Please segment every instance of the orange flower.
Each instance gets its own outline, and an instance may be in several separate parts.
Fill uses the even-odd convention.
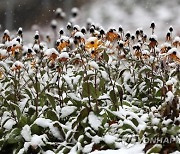
[[[107,32],[106,37],[107,40],[112,42],[118,39],[119,37],[118,33],[113,29],[111,29]]]
[[[20,71],[20,69],[24,67],[23,63],[19,61],[16,61],[12,66],[11,70],[14,71]]]
[[[57,58],[59,54],[56,49],[52,48],[51,49],[47,49],[45,53],[45,56],[47,56],[49,60],[53,63]]]
[[[167,56],[174,61],[180,63],[180,52],[176,49],[178,48],[174,48],[170,49],[167,53]]]
[[[86,41],[85,48],[88,49],[97,49],[101,44],[102,46],[102,42],[95,37],[91,37]]]

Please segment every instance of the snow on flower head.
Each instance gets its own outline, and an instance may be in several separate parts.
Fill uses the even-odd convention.
[[[73,30],[78,31],[80,31],[80,26],[78,25],[74,25],[73,28]]]
[[[56,44],[59,51],[63,51],[62,50],[70,45],[70,42],[69,37],[65,36],[61,36],[61,38],[56,41]]]
[[[18,71],[24,67],[24,64],[22,63],[23,62],[17,61],[12,65],[11,69],[14,71]]]
[[[76,39],[84,39],[84,34],[81,32],[76,32],[74,36]]]
[[[60,62],[64,62],[68,60],[69,58],[69,54],[66,52],[62,52],[59,56],[58,58]]]
[[[180,51],[177,50],[177,48],[173,48],[171,49],[167,52],[167,56],[168,56],[175,61],[180,63]]]
[[[4,34],[9,35],[10,35],[9,29],[8,31],[7,28],[4,32]]]
[[[51,49],[47,49],[45,52],[45,56],[47,56],[50,61],[54,62],[58,56],[59,55],[58,51],[54,48],[49,48]]]
[[[106,35],[106,39],[111,42],[112,42],[118,39],[119,36],[115,28],[110,28],[107,33]]]
[[[87,49],[91,49],[94,48],[94,49],[98,48],[101,43],[100,39],[99,41],[97,37],[91,37],[86,41],[86,45],[85,45]]]
[[[8,55],[7,50],[3,49],[0,49],[0,60],[1,60],[7,57]]]

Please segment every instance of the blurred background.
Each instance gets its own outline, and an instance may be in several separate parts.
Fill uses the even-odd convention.
[[[0,23],[1,27],[0,30],[3,31],[6,29],[12,30],[16,30],[20,27],[23,27],[24,30],[31,30],[34,25],[44,28],[50,26],[51,20],[55,18],[55,13],[57,8],[62,8],[63,12],[65,13],[61,23],[67,23],[71,17],[71,9],[76,6],[80,11],[78,19],[76,20],[77,24],[82,25],[86,25],[87,19],[90,18],[96,24],[103,25],[103,27],[107,28],[111,26],[117,28],[120,24],[128,30],[134,30],[140,27],[144,29],[148,29],[151,21],[155,21],[156,24],[160,31],[166,33],[165,29],[167,29],[171,25],[177,30],[176,33],[179,33],[180,21],[180,0],[118,0],[0,0]]]

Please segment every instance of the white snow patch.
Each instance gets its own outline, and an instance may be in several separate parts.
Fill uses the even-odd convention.
[[[44,133],[44,135],[37,136],[39,135],[34,134],[32,137],[31,141],[31,145],[35,148],[37,148],[37,146],[43,146],[46,144],[43,142],[47,142],[47,137]]]
[[[52,151],[50,150],[46,150],[48,151],[44,152],[44,154],[56,154]]]
[[[66,106],[62,108],[61,111],[61,118],[67,117],[68,116],[74,112],[77,108],[78,107],[72,106]]]
[[[62,52],[59,56],[60,60],[62,58],[67,58],[68,59],[69,58],[69,54],[66,52]]]
[[[96,69],[100,69],[99,68],[98,64],[94,61],[91,61],[87,63],[92,67]]]
[[[109,150],[95,151],[89,154],[129,154],[133,153],[140,154],[144,154],[143,150],[145,145],[144,144],[140,144],[138,143],[133,146],[128,148],[126,147],[122,147],[121,149],[117,150]]]
[[[44,154],[56,154],[52,151],[50,150],[46,150],[48,151],[44,152]]]
[[[11,119],[9,119],[3,126],[5,129],[10,130],[11,130],[14,125],[16,124],[15,120]]]
[[[99,130],[98,129],[101,125],[102,120],[101,122],[102,119],[101,118],[96,116],[93,112],[90,112],[88,117],[89,123],[93,129],[94,127],[95,130]]]
[[[82,151],[84,153],[90,153],[92,150],[92,146],[93,148],[94,143],[89,143],[91,144],[86,145]]]
[[[44,128],[49,127],[49,125],[50,125],[52,121],[49,119],[41,118],[37,118],[39,119],[36,119],[34,123],[38,125],[39,126],[43,127]]]
[[[165,102],[172,102],[173,98],[174,98],[174,94],[170,91],[169,90],[166,94],[166,96],[167,96],[165,100],[167,101]]]
[[[105,143],[110,144],[116,143],[115,142],[117,138],[115,136],[109,135],[105,135],[104,138]]]
[[[29,125],[25,125],[22,129],[21,134],[22,136],[25,140],[26,141],[30,142],[31,140],[31,130]]]
[[[153,126],[154,125],[158,125],[160,121],[160,119],[158,118],[153,118],[152,121]]]

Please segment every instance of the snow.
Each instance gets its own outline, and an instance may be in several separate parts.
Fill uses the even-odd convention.
[[[93,41],[93,42],[97,41],[97,38],[95,37],[90,37],[87,39],[87,43],[89,43]]]
[[[64,35],[62,35],[60,39],[61,40],[68,41],[69,39],[69,37]]]
[[[153,126],[154,125],[158,125],[160,121],[160,119],[158,118],[153,118],[152,121]]]
[[[117,150],[104,150],[91,152],[90,154],[132,154],[130,153],[139,154],[144,154],[143,149],[145,145],[143,144],[136,143],[135,145],[129,148],[123,147],[121,149]]]
[[[80,38],[84,38],[84,34],[81,32],[76,32],[74,36],[75,37]]]
[[[102,140],[102,138],[97,135],[95,135],[94,137],[93,135],[92,142],[93,142],[97,144],[99,144]]]
[[[11,130],[14,125],[16,124],[15,120],[11,119],[10,119],[3,125],[3,129],[4,128],[8,130]]]
[[[33,49],[39,51],[40,49],[38,44],[35,44],[33,47]]]
[[[66,52],[62,52],[59,56],[59,58],[67,58],[68,59],[69,58],[69,54]]]
[[[102,76],[105,80],[108,80],[108,75],[106,71],[100,71]]]
[[[68,74],[66,75],[63,76],[63,77],[70,88],[73,89],[73,86],[71,76],[70,78]]]
[[[108,144],[114,144],[117,139],[115,136],[109,135],[105,135],[104,138],[104,142]]]
[[[83,150],[81,151],[84,153],[90,153],[92,150],[92,148],[94,144],[95,143],[91,143],[87,145],[86,144]]]
[[[53,151],[49,150],[48,150],[43,153],[45,154],[55,154]]]
[[[58,51],[54,48],[49,48],[51,49],[47,49],[45,52],[46,57],[47,56],[51,56],[53,53],[57,55],[59,55]]]
[[[179,52],[177,48],[174,48],[170,49],[167,53],[167,55],[169,55],[173,53],[174,52],[176,52],[176,56],[180,59],[180,50]]]
[[[30,143],[31,139],[31,130],[29,125],[25,125],[22,129],[21,134],[25,140],[25,141],[29,141]]]
[[[94,68],[98,70],[99,68],[98,64],[94,61],[92,61],[88,62],[89,65]]]
[[[8,35],[10,35],[9,29],[8,31],[7,29],[3,32],[6,33]]]
[[[49,126],[49,128],[53,136],[60,140],[62,139],[62,137],[59,130],[58,129],[58,128],[53,126],[54,123],[51,123]]]
[[[17,67],[23,68],[24,66],[24,64],[22,62],[18,61],[17,61],[12,65],[12,69],[16,68]]]
[[[176,151],[172,153],[170,154],[180,154],[180,152],[178,151]]]
[[[46,143],[43,143],[47,141],[47,137],[44,133],[44,135],[37,136],[39,135],[34,134],[32,137],[31,141],[31,145],[35,148],[37,148],[37,146],[44,146],[45,144]]]
[[[167,126],[173,121],[170,119],[166,119],[168,120],[163,120],[163,122],[161,122]]]
[[[3,49],[0,49],[0,56],[6,57],[7,56],[8,56],[7,50]]]
[[[150,52],[147,50],[143,50],[142,53],[144,55],[150,55]]]
[[[37,118],[34,123],[38,125],[39,126],[43,127],[44,128],[49,127],[49,126],[52,121],[49,119],[41,118]]]
[[[77,31],[80,31],[80,29],[79,25],[75,25],[74,24],[73,29],[77,29]]]
[[[170,91],[169,90],[166,94],[166,100],[165,98],[166,102],[172,102],[173,98],[174,98],[174,94]]]
[[[57,22],[54,18],[51,22],[51,25],[56,26],[57,24]]]
[[[180,42],[180,37],[178,36],[176,36],[173,41],[174,42]]]
[[[166,83],[166,85],[173,85],[173,81],[172,80],[168,80]]]
[[[96,116],[93,112],[90,112],[88,117],[89,123],[92,128],[96,130],[98,130],[101,125],[102,121],[101,123],[101,118]]]
[[[81,101],[81,98],[76,95],[77,94],[72,93],[68,93],[67,95],[74,100],[79,101]]]
[[[24,154],[25,153],[25,149],[23,147],[22,150],[21,148],[17,154]]]
[[[151,35],[150,38],[153,39],[157,40],[157,35]]]
[[[64,118],[68,116],[74,112],[74,111],[78,108],[74,106],[66,106],[62,108],[61,111],[61,118]]]
[[[71,12],[76,13],[79,11],[78,8],[74,7],[75,8],[72,8]]]

